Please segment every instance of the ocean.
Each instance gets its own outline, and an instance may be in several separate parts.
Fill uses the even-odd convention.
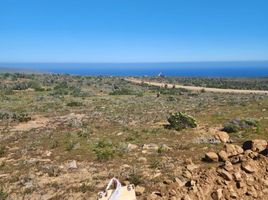
[[[34,71],[44,73],[48,73],[71,74],[75,75],[108,76],[156,76],[160,74],[167,76],[180,76],[203,77],[268,77],[268,61],[249,61],[247,62],[186,62],[146,63],[0,63],[0,67],[14,69],[24,69],[27,71]]]

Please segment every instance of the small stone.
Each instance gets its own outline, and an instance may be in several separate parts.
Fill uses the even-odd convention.
[[[220,140],[221,142],[226,143],[230,141],[230,138],[228,133],[222,131],[218,131],[215,135],[215,138]]]
[[[70,161],[68,163],[68,169],[77,169],[77,162],[74,160]]]
[[[238,156],[234,156],[229,159],[232,164],[236,164],[240,162],[240,157]]]
[[[222,150],[218,153],[218,154],[221,161],[225,161],[224,162],[228,160],[228,156],[226,152]]]
[[[205,154],[205,160],[209,162],[218,162],[219,160],[219,159],[218,155],[214,152],[209,152]]]
[[[117,132],[117,136],[119,136],[123,135],[123,132],[119,132],[118,134]]]
[[[145,191],[145,188],[141,186],[137,185],[139,186],[136,186],[135,191],[137,196],[138,196],[142,195]]]
[[[177,183],[179,187],[183,187],[185,184],[185,182],[182,182],[179,178],[175,178],[175,182]]]
[[[233,180],[232,179],[232,175],[230,173],[223,169],[219,169],[218,172],[220,175],[221,176],[226,180],[229,181]]]
[[[194,164],[188,164],[186,167],[186,169],[190,171],[191,172],[192,172],[196,169],[200,167],[199,166]]]
[[[165,144],[162,144],[160,147],[161,150],[168,151],[172,149],[172,148]]]
[[[138,161],[142,163],[146,163],[147,161],[148,160],[144,157],[140,157],[139,156]]]
[[[234,173],[235,182],[236,181],[241,181],[241,173],[239,172],[238,172]]]
[[[229,171],[233,171],[234,168],[233,167],[232,163],[230,161],[226,161],[224,165],[224,168],[225,170],[231,172]]]
[[[126,170],[131,168],[129,165],[125,164],[121,166],[122,171],[123,170]]]
[[[256,171],[252,162],[248,161],[249,162],[244,162],[241,164],[241,168],[246,172],[249,173],[254,173]]]
[[[258,153],[256,152],[251,151],[253,150],[245,150],[244,153],[244,155],[252,159],[254,159],[258,158]]]
[[[129,151],[132,151],[138,148],[138,146],[134,144],[129,143],[127,147],[128,152]]]
[[[223,196],[223,192],[222,191],[224,190],[221,189],[216,190],[218,191],[213,192],[211,196],[213,200],[221,200]]]
[[[144,144],[142,148],[144,149],[142,150],[158,150],[159,146],[158,148],[158,145],[154,144]]]

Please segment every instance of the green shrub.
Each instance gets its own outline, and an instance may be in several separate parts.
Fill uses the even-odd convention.
[[[0,200],[6,200],[8,198],[8,194],[6,193],[2,187],[0,187]]]
[[[109,93],[109,95],[137,95],[138,93],[132,90],[126,88],[122,88],[120,89],[114,90],[114,91]]]
[[[249,129],[253,127],[258,127],[258,121],[254,119],[233,119],[226,123],[225,123],[223,128],[222,131],[224,131],[228,133],[236,133],[240,131]]]
[[[67,102],[67,106],[72,107],[76,107],[84,105],[82,103],[82,102],[73,101],[68,103]]]
[[[4,156],[4,155],[6,151],[6,150],[5,146],[1,146],[0,144],[0,157]]]
[[[224,131],[228,133],[235,133],[239,131],[240,129],[240,127],[238,125],[230,123],[226,123],[228,124],[225,124],[223,129],[221,130]]]
[[[24,112],[17,114],[15,116],[15,120],[19,121],[20,122],[27,122],[31,120],[31,117],[26,113],[22,113]]]
[[[195,128],[197,125],[196,120],[192,117],[184,113],[180,112],[176,113],[171,113],[167,120],[168,120],[169,124],[170,122],[169,128],[171,128],[179,131],[186,128]]]
[[[66,150],[69,151],[74,150],[72,149],[76,149],[75,148],[78,143],[79,142],[71,140],[67,142]]]
[[[93,149],[93,151],[95,154],[97,158],[97,160],[102,161],[108,160],[114,158],[116,154],[116,148],[113,144],[112,142],[105,140],[99,140],[95,145]]]
[[[129,181],[130,182],[135,185],[138,185],[142,183],[143,181],[142,182],[142,177],[141,173],[135,170],[133,170],[129,175],[128,179]]]

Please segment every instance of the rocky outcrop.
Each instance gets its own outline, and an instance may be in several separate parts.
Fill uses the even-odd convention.
[[[196,166],[192,163],[188,163],[185,167],[183,179],[175,177],[173,181],[165,181],[155,184],[154,188],[154,192],[143,195],[144,199],[151,200],[155,199],[190,200],[200,199],[202,200],[211,199],[215,200],[232,199],[267,199],[268,193],[268,157],[263,155],[261,152],[267,150],[267,145],[264,149],[266,142],[258,140],[250,141],[250,148],[245,148],[245,143],[242,147],[232,144],[226,144],[220,152],[209,152],[205,154],[204,161],[209,162],[217,162],[220,164],[209,169],[203,168],[188,167],[186,166]]]

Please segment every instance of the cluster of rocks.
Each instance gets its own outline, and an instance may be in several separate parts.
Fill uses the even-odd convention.
[[[264,140],[254,140],[245,142],[242,146],[240,146],[233,144],[225,144],[223,148],[220,152],[207,152],[204,159],[207,162],[215,163],[210,166],[210,168],[200,167],[190,162],[185,165],[185,172],[183,176],[174,178],[174,180],[164,180],[163,182],[155,184],[153,188],[154,192],[144,195],[144,199],[150,200],[157,199],[187,200],[202,199],[211,199],[215,200],[232,199],[267,199],[268,195],[268,142]]]

